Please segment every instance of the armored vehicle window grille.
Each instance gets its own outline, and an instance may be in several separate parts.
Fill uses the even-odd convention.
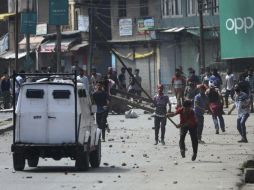
[[[52,94],[53,94],[54,99],[69,99],[70,97],[71,92],[68,90],[54,90]]]
[[[86,90],[84,89],[79,89],[78,92],[79,97],[86,97]]]
[[[44,90],[40,89],[27,89],[26,93],[26,97],[29,98],[41,98],[42,99],[44,95]]]

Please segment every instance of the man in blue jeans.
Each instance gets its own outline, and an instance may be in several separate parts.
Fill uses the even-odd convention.
[[[208,98],[205,93],[206,91],[206,86],[202,84],[197,86],[199,90],[199,92],[194,98],[194,110],[197,121],[197,132],[198,142],[203,144],[206,142],[202,141],[202,133],[204,125],[204,114],[208,108]]]
[[[231,110],[227,113],[230,114],[236,107],[238,116],[237,119],[237,129],[239,132],[241,136],[241,140],[237,141],[240,143],[248,143],[248,141],[246,135],[246,128],[245,124],[247,119],[248,119],[250,111],[250,100],[249,95],[241,91],[240,87],[237,84],[234,89],[236,94],[235,101],[235,103]]]
[[[171,105],[169,99],[169,97],[163,93],[164,87],[162,84],[159,84],[157,88],[158,93],[154,96],[155,114],[154,120],[155,126],[155,144],[153,145],[157,145],[159,140],[160,139],[158,139],[160,127],[161,129],[161,144],[164,145],[165,145],[164,136],[165,138],[165,128],[167,119],[166,117],[167,109],[167,105],[169,105],[169,109],[168,112],[171,112]]]

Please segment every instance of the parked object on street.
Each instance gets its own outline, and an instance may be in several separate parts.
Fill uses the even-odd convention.
[[[138,118],[138,116],[136,112],[132,109],[130,110],[125,112],[125,118]]]
[[[20,171],[24,169],[26,159],[30,168],[38,166],[39,157],[46,158],[51,158],[58,160],[65,157],[69,157],[76,161],[75,166],[78,170],[89,170],[89,161],[92,167],[99,167],[101,158],[101,152],[100,129],[98,129],[91,111],[91,102],[84,89],[84,85],[76,82],[76,74],[54,74],[54,76],[49,74],[37,74],[47,79],[40,82],[26,82],[21,85],[14,116],[13,139],[12,149],[14,170]],[[27,77],[32,74],[26,74]]]

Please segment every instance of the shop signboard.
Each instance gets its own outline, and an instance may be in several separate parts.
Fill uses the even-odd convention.
[[[120,19],[119,22],[119,32],[120,36],[131,36],[133,35],[133,31],[132,20],[131,18],[127,18],[123,19]]]
[[[252,10],[254,6],[254,0],[219,0],[220,27],[221,49],[221,58],[226,59],[243,58],[254,57],[254,11]]]
[[[68,0],[49,0],[49,24],[52,25],[68,25]]]
[[[22,12],[21,15],[21,33],[26,34],[36,34],[37,17],[37,16],[36,12]]]

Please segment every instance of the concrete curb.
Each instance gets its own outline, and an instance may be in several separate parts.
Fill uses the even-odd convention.
[[[8,131],[12,130],[13,126],[13,123],[12,123],[5,125],[1,127],[0,128],[0,134],[2,134]]]

